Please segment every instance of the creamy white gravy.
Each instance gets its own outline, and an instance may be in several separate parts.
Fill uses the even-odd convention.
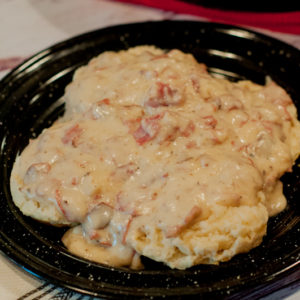
[[[234,82],[215,78],[208,74],[204,65],[197,63],[191,55],[175,50],[166,52],[147,45],[116,53],[106,52],[95,58],[87,65],[76,71],[73,82],[67,87],[64,99],[66,103],[65,116],[31,142],[14,164],[11,183],[14,200],[24,213],[38,219],[58,225],[63,224],[76,225],[63,238],[63,242],[71,252],[97,262],[115,266],[141,267],[139,256],[144,255],[167,264],[171,267],[183,269],[199,263],[216,263],[230,259],[235,254],[247,251],[259,244],[266,231],[267,218],[285,209],[286,202],[279,179],[285,172],[290,170],[300,151],[300,129],[295,107],[287,93],[269,79],[264,87],[248,81]]]

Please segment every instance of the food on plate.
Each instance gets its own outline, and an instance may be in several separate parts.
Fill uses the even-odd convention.
[[[199,264],[214,264],[231,259],[236,254],[246,252],[260,244],[266,232],[268,218],[282,211],[287,206],[280,178],[286,172],[290,172],[294,163],[300,152],[300,127],[295,106],[286,91],[268,78],[264,86],[248,81],[231,82],[221,78],[215,78],[208,73],[205,65],[197,62],[193,56],[177,50],[166,51],[150,46],[141,46],[118,52],[104,52],[76,71],[72,82],[67,86],[64,97],[66,108],[64,116],[30,142],[15,162],[11,177],[11,189],[14,202],[24,214],[41,221],[58,226],[66,225],[71,227],[61,240],[72,253],[90,260],[114,266],[141,267],[140,256],[145,256],[174,268],[183,269]]]

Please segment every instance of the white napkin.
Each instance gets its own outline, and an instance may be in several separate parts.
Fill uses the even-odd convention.
[[[3,300],[86,300],[97,299],[92,297],[82,295],[67,289],[60,288],[52,284],[45,281],[39,280],[23,270],[19,267],[7,259],[4,255],[0,254],[0,299]]]

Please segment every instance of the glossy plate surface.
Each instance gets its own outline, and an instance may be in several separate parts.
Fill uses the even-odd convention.
[[[152,44],[165,49],[177,48],[194,54],[198,60],[207,64],[211,73],[231,80],[248,79],[263,84],[267,74],[290,93],[300,112],[300,51],[274,39],[240,28],[218,24],[183,21],[160,21],[116,26],[88,33],[63,42],[37,54],[15,69],[0,82],[0,208],[1,212],[0,225],[0,249],[11,259],[30,273],[59,285],[87,294],[107,298],[131,299],[143,296],[175,298],[182,295],[216,299],[220,298],[239,299],[247,295],[253,299],[290,283],[300,277],[300,169],[297,162],[292,172],[283,176],[284,190],[288,200],[287,209],[270,220],[268,226],[268,233],[261,245],[246,254],[238,255],[228,262],[215,266],[197,266],[184,271],[172,270],[158,263],[145,259],[145,270],[134,271],[123,268],[112,268],[80,259],[68,253],[60,241],[65,229],[44,225],[22,215],[12,202],[9,185],[10,172],[16,155],[21,152],[28,142],[29,138],[35,137],[43,128],[47,127],[63,113],[64,107],[59,98],[63,95],[65,86],[71,81],[74,70],[85,63],[94,56],[106,50],[118,50],[144,44]]]

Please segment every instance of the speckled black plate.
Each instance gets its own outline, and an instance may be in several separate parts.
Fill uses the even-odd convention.
[[[299,109],[300,101],[300,52],[294,48],[271,38],[236,27],[207,23],[183,21],[165,21],[124,25],[103,29],[85,34],[63,42],[37,54],[15,69],[0,82],[0,153],[1,167],[0,208],[1,212],[0,225],[0,249],[11,259],[30,273],[59,285],[87,294],[105,298],[166,297],[197,296],[197,299],[203,298],[218,299],[216,298],[244,299],[246,295],[254,299],[295,281],[300,275],[299,265],[300,249],[300,170],[296,164],[292,172],[283,177],[284,191],[288,199],[288,205],[285,211],[269,221],[267,235],[260,246],[245,254],[238,255],[228,262],[215,266],[197,266],[184,271],[172,270],[158,263],[145,259],[146,270],[134,271],[123,268],[112,268],[77,258],[66,251],[60,241],[65,229],[54,228],[37,222],[22,215],[12,202],[9,185],[10,172],[16,155],[25,147],[31,137],[35,136],[44,128],[48,126],[63,113],[64,107],[58,100],[62,95],[66,84],[70,82],[74,70],[94,56],[106,50],[118,50],[141,44],[153,44],[166,49],[176,48],[193,53],[198,60],[206,63],[211,73],[234,80],[247,79],[264,84],[265,76],[269,75],[289,92]]]

